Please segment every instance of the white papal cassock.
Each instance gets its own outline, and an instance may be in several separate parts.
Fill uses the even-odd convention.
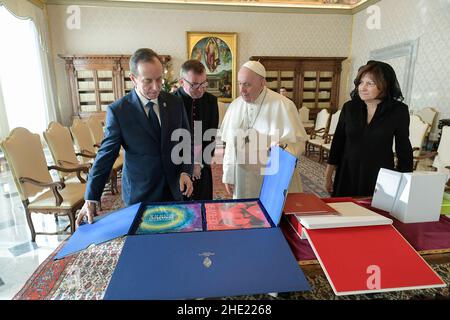
[[[234,185],[233,198],[258,198],[263,178],[264,170],[266,165],[269,147],[278,143],[287,145],[286,150],[298,157],[304,151],[307,135],[298,115],[297,109],[291,100],[265,87],[254,103],[245,102],[241,96],[234,100],[229,106],[219,131],[220,139],[226,143],[223,165],[223,175],[222,182]],[[302,192],[299,170],[296,169],[292,178],[289,192]]]

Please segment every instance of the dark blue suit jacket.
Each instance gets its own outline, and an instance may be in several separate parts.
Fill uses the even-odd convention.
[[[161,91],[158,100],[160,112],[161,126],[161,137],[160,141],[150,126],[150,122],[134,89],[129,94],[116,101],[108,107],[106,118],[106,126],[105,135],[93,165],[90,171],[87,183],[85,196],[86,200],[99,200],[114,163],[122,145],[125,151],[122,178],[122,198],[127,206],[142,201],[161,201],[167,198],[167,186],[169,187],[173,198],[177,201],[183,200],[179,185],[180,172],[192,173],[192,151],[189,156],[189,164],[174,164],[171,159],[171,151],[179,141],[171,141],[172,132],[179,128],[190,129],[182,99]],[[190,141],[183,140],[190,145]]]

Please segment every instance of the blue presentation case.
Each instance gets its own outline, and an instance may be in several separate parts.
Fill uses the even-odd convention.
[[[307,282],[279,228],[256,229],[179,233],[171,233],[156,235],[129,236],[126,240],[123,250],[104,297],[105,300],[184,299],[233,296],[262,293],[300,291],[310,289]]]
[[[104,299],[120,300],[131,299],[185,299],[229,296],[275,292],[286,292],[311,290],[279,227],[281,216],[289,185],[296,163],[296,158],[279,147],[273,147],[267,164],[269,169],[274,161],[278,161],[278,169],[275,174],[265,175],[259,199],[220,200],[211,202],[227,202],[258,201],[272,227],[251,229],[136,235],[130,235],[144,209],[149,203],[140,203],[117,211],[90,225],[84,224],[75,232],[55,259],[59,259],[95,244],[105,242],[121,236],[128,235],[105,295]]]

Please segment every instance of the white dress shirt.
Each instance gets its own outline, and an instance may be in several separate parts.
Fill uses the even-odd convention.
[[[158,102],[158,98],[150,100],[141,95],[137,89],[135,89],[135,91],[139,98],[142,104],[143,107],[144,105],[144,110],[148,118],[149,110],[150,109],[146,106],[149,101],[151,101],[154,103],[153,108],[158,118],[158,120],[161,126],[160,114]]]

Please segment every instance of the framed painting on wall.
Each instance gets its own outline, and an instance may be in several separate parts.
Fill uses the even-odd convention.
[[[188,59],[194,59],[198,60],[204,64],[206,70],[208,85],[208,92],[216,96],[222,102],[231,102],[236,96],[236,68],[237,46],[237,33],[224,33],[194,32],[187,32],[187,41]]]

